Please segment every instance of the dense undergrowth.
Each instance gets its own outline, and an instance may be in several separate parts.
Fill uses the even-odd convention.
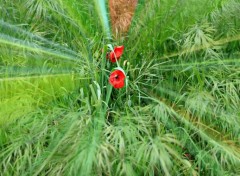
[[[128,36],[118,39],[111,38],[104,6],[101,1],[21,0],[8,1],[0,0],[0,140],[0,176],[17,175],[145,175],[240,175],[240,169],[240,58],[240,3],[236,0],[161,0],[139,1]],[[108,82],[110,72],[117,66],[106,60],[106,54],[109,49],[109,43],[113,46],[124,45],[125,49],[119,63],[127,75],[127,82],[123,89],[114,89]]]

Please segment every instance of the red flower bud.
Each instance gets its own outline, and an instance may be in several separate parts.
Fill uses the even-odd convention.
[[[108,53],[106,57],[112,62],[114,62],[112,63],[116,62],[117,59],[118,61],[123,53],[124,47],[125,46],[117,46],[119,47],[115,47],[113,52],[112,50],[110,53]]]
[[[117,70],[113,71],[110,75],[109,79],[109,83],[115,88],[118,89],[124,87],[125,81],[125,77],[126,77],[123,71],[119,70]]]

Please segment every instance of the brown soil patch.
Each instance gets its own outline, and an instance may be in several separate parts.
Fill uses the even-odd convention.
[[[110,17],[111,19],[112,31],[116,38],[117,37],[126,34],[130,26],[133,15],[137,4],[138,0],[109,0]]]

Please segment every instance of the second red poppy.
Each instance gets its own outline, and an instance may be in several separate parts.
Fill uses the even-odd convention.
[[[118,47],[114,47],[114,50],[107,54],[107,58],[112,62],[115,63],[117,59],[118,61],[123,53],[124,47],[125,46],[116,46]]]

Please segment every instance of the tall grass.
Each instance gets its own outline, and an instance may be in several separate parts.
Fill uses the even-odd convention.
[[[167,175],[240,175],[240,107],[239,52],[240,47],[239,38],[239,22],[240,3],[235,0],[215,0],[210,2],[206,0],[187,0],[139,1],[130,30],[126,36],[118,40],[111,39],[106,6],[107,1],[92,1],[88,2],[72,0],[66,1],[57,0],[43,1],[38,0],[10,1],[0,0],[0,105],[0,175]],[[127,74],[127,84],[120,90],[113,88],[108,81],[110,72],[117,66],[105,59],[111,45],[125,45],[125,51],[119,63]]]

